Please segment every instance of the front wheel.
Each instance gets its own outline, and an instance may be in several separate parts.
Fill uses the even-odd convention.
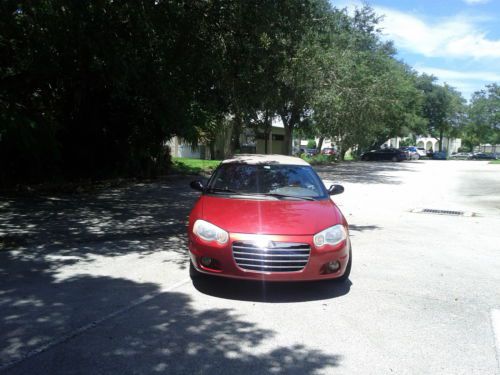
[[[393,161],[391,162],[398,162],[398,158],[395,156],[393,156],[391,160]]]

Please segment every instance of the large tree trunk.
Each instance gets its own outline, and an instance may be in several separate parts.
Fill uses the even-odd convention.
[[[439,152],[442,152],[442,146],[444,133],[442,128],[440,129],[439,142]]]
[[[324,137],[320,137],[318,142],[317,149],[318,153],[321,153],[322,146],[324,141]]]
[[[293,130],[295,125],[298,123],[298,118],[293,111],[290,115],[282,113],[281,115],[282,121],[284,125],[284,139],[282,153],[286,155],[291,155],[292,153]]]
[[[269,136],[272,131],[271,121],[270,123],[269,118],[268,112],[266,109],[264,122],[265,126],[264,130],[265,144],[265,154],[268,154],[268,148]]]
[[[215,149],[215,140],[213,140],[209,142],[210,158],[212,160],[216,160]]]
[[[287,155],[291,155],[292,151],[292,145],[293,129],[293,125],[285,125],[284,128],[284,135],[283,150],[283,154]]]
[[[231,144],[231,152],[234,156],[235,153],[240,151],[241,147],[240,142],[240,138],[242,126],[242,121],[241,114],[236,112],[233,121],[233,128]]]

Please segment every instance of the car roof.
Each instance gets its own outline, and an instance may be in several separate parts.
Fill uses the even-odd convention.
[[[249,164],[251,165],[266,164],[297,165],[305,166],[309,166],[309,163],[300,158],[282,155],[274,154],[270,155],[258,154],[238,154],[229,159],[223,160],[222,164],[236,163]]]

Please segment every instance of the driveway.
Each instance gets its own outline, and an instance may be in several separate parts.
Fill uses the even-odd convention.
[[[189,179],[179,178],[88,194],[0,199],[0,373],[18,374],[181,373],[382,374],[499,374],[495,330],[500,330],[500,230],[500,165],[466,161],[419,161],[403,163],[348,163],[316,169],[327,184],[333,181],[345,185],[345,193],[334,198],[351,224],[354,263],[350,281],[344,285],[325,283],[256,284],[216,279],[194,284],[188,279],[185,234],[186,216],[198,193],[188,189]],[[422,213],[423,208],[465,212],[467,215],[441,215]]]

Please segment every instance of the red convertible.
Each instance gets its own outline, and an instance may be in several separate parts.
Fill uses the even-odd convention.
[[[348,225],[343,215],[330,196],[344,192],[342,185],[333,185],[327,190],[321,180],[309,164],[299,158],[277,155],[240,155],[222,162],[205,185],[200,181],[192,181],[191,187],[202,192],[190,213],[188,231],[188,242],[191,265],[191,277],[207,274],[233,278],[272,281],[298,281],[328,279],[344,281],[349,277],[352,261]]]

